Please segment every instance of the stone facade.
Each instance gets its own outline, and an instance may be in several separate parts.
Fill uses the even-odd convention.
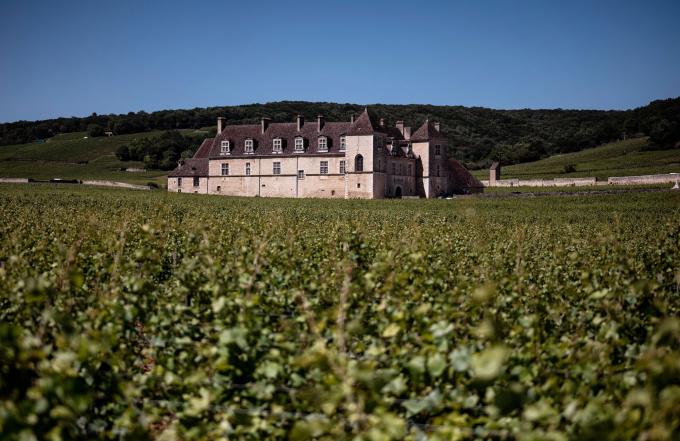
[[[482,186],[464,167],[448,156],[447,139],[439,132],[439,125],[427,121],[411,135],[411,129],[399,121],[395,127],[387,127],[382,119],[378,122],[365,110],[359,117],[348,122],[326,122],[320,115],[315,122],[306,123],[300,115],[294,123],[271,123],[264,117],[259,125],[223,126],[223,118],[218,118],[218,132],[215,138],[204,140],[193,158],[182,161],[168,176],[168,191],[176,192],[237,196],[345,198],[373,199],[408,196],[435,197],[457,192],[478,191]]]

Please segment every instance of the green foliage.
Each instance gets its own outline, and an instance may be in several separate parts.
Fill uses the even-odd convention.
[[[602,197],[568,197],[513,200],[468,199],[452,201],[347,201],[248,199],[147,192],[44,187],[0,186],[0,429],[5,439],[291,439],[295,440],[606,439],[672,440],[680,437],[680,210],[680,195],[672,192]]]
[[[642,130],[649,135],[653,147],[657,149],[680,148],[680,99],[654,100],[649,106],[639,109],[640,118],[639,119]]]
[[[564,171],[564,167],[571,164],[576,166],[578,170],[570,174],[574,177],[594,177],[605,180],[611,176],[620,176],[654,174],[661,174],[677,172],[680,161],[680,149],[658,149],[646,138],[634,138],[621,141],[578,152],[556,155],[533,162],[503,166],[502,171],[502,178],[549,178],[560,177]],[[478,170],[473,172],[476,177],[483,179],[488,179],[488,170]]]
[[[146,167],[152,169],[171,170],[175,168],[180,157],[191,157],[204,138],[201,134],[183,134],[178,131],[167,131],[157,136],[151,137],[144,137],[134,140],[131,144],[128,150],[128,160],[139,161],[143,161]],[[123,161],[122,157],[117,155]]]
[[[563,168],[563,173],[566,174],[573,173],[577,171],[576,165],[574,164],[568,163],[570,164],[565,164]]]
[[[96,137],[103,136],[104,134],[104,129],[101,125],[97,124],[90,124],[87,126],[87,130],[88,136],[92,137]]]
[[[122,145],[117,148],[115,152],[115,156],[121,161],[128,161],[131,159],[129,146],[125,145]]]
[[[99,179],[144,184],[150,180],[158,179],[157,183],[165,184],[164,172],[160,171],[151,171],[130,173],[120,170],[127,168],[144,168],[142,161],[121,161],[116,156],[116,150],[122,145],[130,145],[136,138],[158,136],[163,132],[107,136],[88,139],[86,131],[54,136],[42,144],[34,143],[0,147],[0,177],[10,177],[44,179],[58,178],[73,179]]]
[[[611,141],[643,134],[665,144],[680,141],[678,130],[680,126],[680,98],[656,101],[638,109],[623,111],[544,109],[499,110],[475,107],[451,106],[370,104],[371,109],[392,124],[402,119],[415,128],[427,119],[440,121],[454,156],[472,168],[485,168],[501,149],[508,163],[525,162],[560,153],[580,151]],[[89,125],[93,124],[113,130],[116,134],[126,134],[157,130],[198,129],[208,127],[205,137],[214,136],[214,124],[218,116],[226,117],[227,124],[247,124],[258,123],[261,116],[269,116],[273,122],[291,122],[298,113],[312,120],[321,113],[330,121],[348,121],[352,113],[357,114],[363,110],[364,105],[315,102],[281,101],[273,103],[177,110],[166,110],[149,113],[142,111],[119,115],[94,115],[84,118],[61,118],[34,122],[22,121],[0,125],[0,145],[25,143],[63,133],[88,130]]]

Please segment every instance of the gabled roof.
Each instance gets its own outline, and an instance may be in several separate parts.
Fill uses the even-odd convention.
[[[208,176],[208,158],[192,158],[190,159],[186,159],[180,162],[177,168],[172,171],[167,175],[170,177],[187,177]]]
[[[434,140],[447,140],[439,131],[438,132],[432,123],[426,120],[421,127],[416,130],[411,136],[411,141],[416,142],[420,142]]]

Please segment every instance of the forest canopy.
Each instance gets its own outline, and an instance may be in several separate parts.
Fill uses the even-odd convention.
[[[200,144],[205,135],[183,134],[177,130],[172,131],[167,131],[157,136],[152,136],[136,139],[128,145],[122,145],[118,147],[115,153],[118,159],[122,161],[142,161],[147,169],[152,169],[171,170],[175,168],[179,159],[191,157]]]
[[[680,98],[654,101],[646,106],[631,110],[620,111],[545,109],[499,110],[477,107],[420,105],[369,105],[370,110],[392,124],[398,120],[403,120],[415,129],[427,119],[441,121],[443,133],[447,136],[452,155],[473,168],[486,167],[492,160],[501,160],[508,164],[531,161],[554,154],[578,151],[611,141],[633,136],[650,136],[651,148],[680,148]],[[364,105],[317,102],[283,101],[263,104],[158,111],[149,113],[142,111],[118,115],[99,115],[95,113],[87,117],[58,118],[40,121],[22,121],[0,124],[0,145],[6,145],[33,142],[62,133],[86,131],[92,136],[101,136],[109,130],[117,135],[158,130],[195,129],[214,125],[218,116],[225,116],[227,124],[257,123],[263,115],[275,122],[292,121],[297,113],[311,119],[321,114],[329,121],[344,121],[363,110]],[[174,143],[171,148],[160,154],[148,164],[167,167],[170,160],[179,154]]]

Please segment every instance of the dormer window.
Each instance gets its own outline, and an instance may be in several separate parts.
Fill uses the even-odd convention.
[[[280,138],[274,138],[272,142],[272,149],[273,153],[282,153],[282,139]]]
[[[295,152],[304,152],[304,138],[300,137],[296,137],[295,140]]]
[[[222,155],[226,155],[230,154],[230,142],[227,140],[222,140],[220,146],[220,154]]]
[[[253,141],[252,139],[246,139],[245,142],[244,148],[244,152],[248,154],[252,154],[254,152]]]
[[[438,144],[434,146],[434,152],[435,156],[440,156],[441,154],[441,145]]]
[[[343,136],[340,136],[340,151],[345,151],[346,149],[346,139],[345,135],[341,135]]]
[[[324,152],[328,151],[328,147],[327,138],[324,136],[320,136],[318,139],[318,151],[323,152]]]

